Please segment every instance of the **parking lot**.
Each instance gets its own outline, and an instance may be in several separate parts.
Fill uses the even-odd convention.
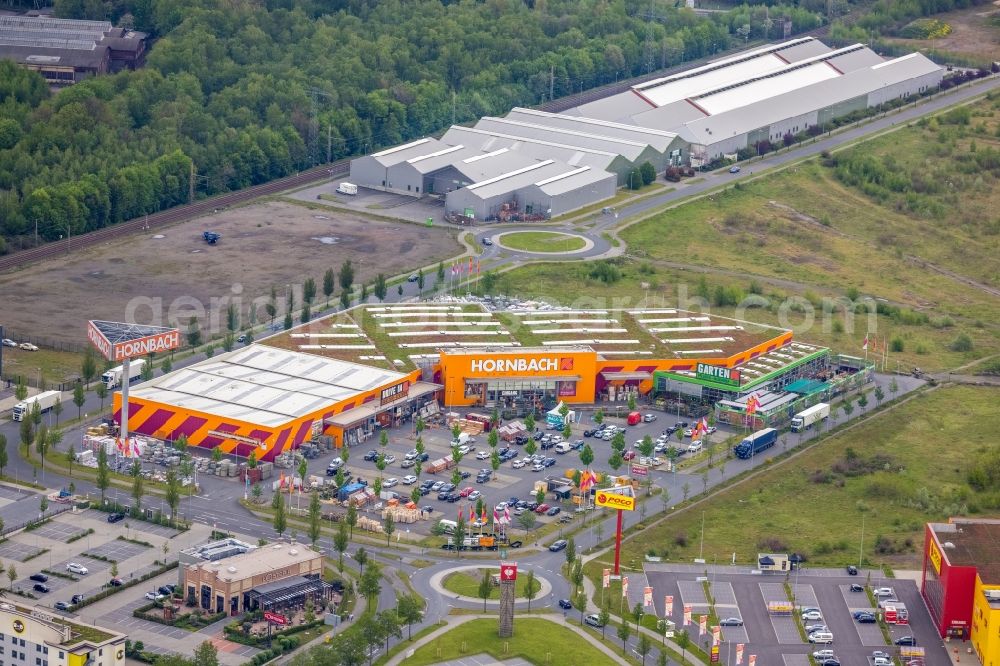
[[[874,664],[872,654],[877,650],[898,656],[900,647],[886,644],[879,623],[858,623],[851,615],[856,611],[871,611],[873,607],[866,591],[852,591],[852,584],[864,586],[869,572],[861,571],[859,576],[850,576],[843,570],[805,570],[788,575],[752,572],[744,567],[647,563],[644,574],[629,574],[629,605],[642,602],[643,588],[647,584],[653,588],[655,610],[660,617],[667,596],[674,598],[668,615],[682,630],[685,606],[691,611],[692,623],[687,628],[694,643],[706,647],[712,635],[698,636],[698,617],[713,612],[722,622],[721,657],[742,642],[748,654],[757,654],[757,663],[807,666],[809,654],[829,649],[841,664]],[[908,625],[890,625],[892,640],[904,636],[914,636],[918,646],[924,646],[926,666],[947,666],[951,663],[933,627],[913,580],[883,580],[877,570],[871,573],[872,586],[888,585],[899,600],[906,604],[910,616]],[[831,643],[813,644],[803,640],[802,628],[815,624],[814,631],[830,632],[833,636]],[[816,609],[812,620],[798,619],[803,609]],[[769,605],[772,601],[797,610],[791,612]],[[714,601],[714,608],[705,593],[706,583]],[[730,617],[737,626],[724,626]]]
[[[477,457],[478,453],[490,451],[487,432],[474,437],[470,451],[462,457],[458,468],[466,477],[452,492],[479,490],[488,508],[514,497],[527,501],[535,500],[534,483],[549,476],[565,478],[567,470],[581,469],[578,450],[559,453],[554,442],[543,449],[538,441],[537,458],[549,458],[549,466],[537,466],[533,463],[520,464],[527,456],[524,445],[500,441],[498,451],[509,447],[514,457],[503,462],[492,479],[479,481],[476,474],[481,470],[492,471],[488,457]],[[409,486],[402,481],[414,468],[402,466],[406,455],[414,446],[416,438],[412,423],[389,431],[389,443],[383,451],[375,437],[362,444],[351,448],[347,467],[348,473],[371,483],[378,473],[374,460],[364,460],[370,452],[385,452],[388,463],[383,473],[383,479],[395,478],[400,482],[390,489],[405,497],[425,480],[450,484],[453,469],[429,474],[428,464],[451,453],[451,432],[441,425],[431,426],[423,432],[423,440],[428,459],[418,480]],[[655,441],[677,419],[662,412],[641,411],[657,414],[656,420],[627,427],[624,418],[609,416],[604,421],[625,429],[626,451],[634,453],[639,463],[636,443],[648,435]],[[429,532],[436,519],[453,517],[461,506],[468,515],[468,506],[476,502],[461,496],[454,502],[439,498],[435,489],[423,496],[418,505],[433,509],[432,520],[414,524],[410,528],[419,532]],[[581,439],[594,450],[594,469],[605,469],[612,450],[610,440],[584,436],[584,432],[596,428],[588,412],[582,422],[573,424],[570,444]],[[544,503],[561,510],[558,515],[537,514],[539,524],[558,521],[575,508],[571,502],[559,499],[549,492]],[[680,485],[688,475],[667,473],[664,466],[649,469],[655,483],[665,482],[670,477],[670,483]],[[339,455],[334,453],[309,461],[309,473],[323,476],[330,460]],[[675,447],[684,448],[691,443],[689,436],[678,442],[675,434],[667,440]],[[535,425],[544,434],[560,437],[561,430],[547,430],[543,420]],[[712,438],[719,443],[731,434],[721,429]],[[653,454],[666,461],[663,451]],[[654,511],[662,508],[658,505],[648,507]],[[628,410],[623,407],[620,413],[624,416]],[[624,465],[619,471],[627,471]]]

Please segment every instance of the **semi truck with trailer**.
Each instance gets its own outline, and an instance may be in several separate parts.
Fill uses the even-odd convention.
[[[744,439],[734,447],[734,452],[737,457],[742,459],[746,459],[751,457],[774,445],[777,440],[779,432],[773,428],[767,428],[756,432]]]
[[[819,403],[794,415],[791,420],[790,427],[793,432],[800,432],[811,427],[816,423],[829,417],[830,413],[830,405],[826,403]]]
[[[35,404],[38,404],[40,411],[44,413],[53,407],[60,399],[61,391],[45,391],[28,398],[14,406],[12,416],[14,421],[23,421],[30,414],[33,409]]]
[[[102,381],[109,390],[117,388],[122,385],[124,370],[124,366],[120,365],[106,371],[102,376]],[[144,359],[135,359],[130,362],[128,384],[141,376],[146,360]]]

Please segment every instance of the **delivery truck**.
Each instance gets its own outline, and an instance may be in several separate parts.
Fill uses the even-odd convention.
[[[734,452],[737,457],[743,459],[747,459],[774,445],[778,437],[778,431],[773,428],[768,428],[756,432],[744,439],[734,447]]]
[[[45,412],[52,408],[56,403],[60,401],[61,391],[45,391],[28,398],[13,407],[12,417],[14,421],[23,421],[32,411],[35,404],[38,404],[40,412]]]
[[[800,432],[809,428],[816,423],[829,417],[830,411],[830,405],[826,403],[819,403],[794,415],[790,424],[792,432]]]
[[[358,191],[358,185],[347,182],[341,182],[338,187],[336,191],[338,193],[348,195],[357,195]]]
[[[110,369],[102,374],[102,381],[109,390],[117,388],[122,385],[124,370],[124,366],[122,365]],[[146,362],[145,359],[138,359],[130,361],[128,384],[140,377]]]

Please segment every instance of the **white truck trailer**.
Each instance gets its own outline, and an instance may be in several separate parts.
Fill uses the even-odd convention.
[[[61,391],[45,391],[28,398],[14,406],[12,414],[13,420],[18,421],[22,421],[30,414],[33,409],[35,404],[38,404],[40,411],[44,413],[50,409],[60,400]]]
[[[790,423],[792,432],[800,432],[809,428],[816,423],[829,417],[830,411],[830,405],[826,403],[819,403],[794,415]]]
[[[105,372],[102,376],[102,381],[109,390],[117,388],[122,384],[124,370],[124,366],[120,365]],[[128,383],[130,383],[140,376],[146,363],[145,359],[135,359],[130,362]]]

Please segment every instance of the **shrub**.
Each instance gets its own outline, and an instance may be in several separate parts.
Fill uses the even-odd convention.
[[[904,342],[901,338],[895,337],[891,339],[890,348],[891,352],[903,352],[905,347]]]
[[[761,538],[757,545],[758,549],[763,552],[776,552],[774,553],[787,552],[790,550],[789,546],[779,537],[775,536]]]
[[[678,546],[682,548],[687,546],[688,540],[687,536],[685,532],[677,532],[674,537],[674,543]]]
[[[955,352],[968,352],[973,350],[973,343],[970,337],[963,333],[958,335],[954,341],[950,344],[950,349]]]

